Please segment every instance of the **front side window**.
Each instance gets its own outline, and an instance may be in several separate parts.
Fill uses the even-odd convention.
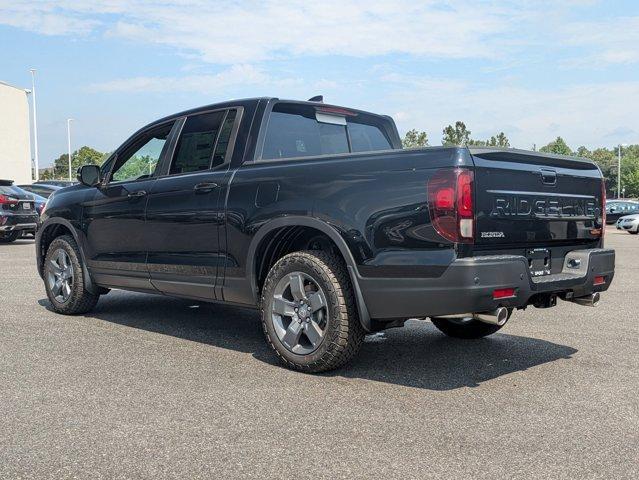
[[[174,123],[170,123],[154,128],[143,134],[137,139],[124,151],[118,155],[111,176],[111,180],[116,182],[125,181],[131,181],[149,177],[153,175],[160,159],[166,146],[166,141]]]
[[[187,118],[178,141],[169,174],[179,174],[207,170],[211,167],[216,141],[227,111],[219,111],[210,113],[195,115]],[[226,141],[228,144],[228,137]]]

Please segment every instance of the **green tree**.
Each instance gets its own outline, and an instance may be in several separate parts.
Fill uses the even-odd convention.
[[[621,179],[622,189],[626,198],[635,197],[639,197],[639,157],[633,157],[628,156],[622,157],[621,170]]]
[[[450,146],[454,145],[465,146],[469,144],[471,131],[467,129],[466,125],[461,121],[456,121],[454,128],[451,124],[443,129],[443,133],[442,144],[445,146]]]
[[[427,133],[422,131],[420,132],[414,129],[408,131],[402,141],[403,148],[416,148],[428,146],[428,142]]]
[[[487,145],[495,147],[506,148],[510,147],[510,144],[508,139],[504,132],[501,132],[496,135],[497,136],[493,136],[487,141]]]
[[[606,148],[598,148],[592,151],[583,146],[580,146],[575,153],[578,156],[592,160],[598,165],[602,172],[604,179],[607,192],[612,196],[612,195],[616,196],[617,182],[617,158],[614,151]]]
[[[564,155],[572,155],[573,153],[571,149],[561,137],[557,137],[555,140],[544,146],[540,148],[540,152],[549,153],[559,154]]]
[[[101,165],[105,159],[105,154],[87,146],[84,146],[72,153],[71,162],[71,170],[73,175],[81,165],[92,164]],[[55,178],[68,178],[68,154],[63,154],[54,160],[54,170],[53,174]]]
[[[138,178],[143,176],[152,174],[155,169],[157,159],[147,155],[137,156],[131,158],[114,174],[113,179],[119,181]]]

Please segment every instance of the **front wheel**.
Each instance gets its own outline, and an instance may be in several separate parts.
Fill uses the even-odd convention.
[[[99,295],[93,294],[86,289],[84,281],[84,276],[79,249],[73,237],[65,235],[57,238],[52,241],[47,251],[44,267],[44,281],[47,295],[55,311],[59,313],[68,315],[85,313],[93,309],[99,299]]]
[[[301,251],[286,255],[274,264],[266,277],[261,299],[263,329],[268,342],[282,362],[290,368],[311,373],[332,370],[345,364],[358,352],[364,337],[364,330],[360,323],[348,273],[341,259],[321,251]]]
[[[451,337],[463,339],[475,339],[482,338],[495,333],[501,329],[505,325],[496,325],[490,324],[468,317],[461,318],[431,318],[432,323],[444,334]],[[513,311],[509,309],[508,318]]]

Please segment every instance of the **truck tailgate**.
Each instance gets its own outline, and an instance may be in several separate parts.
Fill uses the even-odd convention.
[[[583,243],[599,239],[601,235],[603,203],[601,174],[597,166],[590,162],[574,158],[512,150],[470,149],[475,166],[476,244],[533,246],[538,245],[550,246],[559,243]]]

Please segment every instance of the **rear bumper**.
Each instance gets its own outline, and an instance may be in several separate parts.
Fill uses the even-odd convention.
[[[38,215],[0,215],[0,233],[9,233],[15,231],[20,231],[35,232],[39,221]]]
[[[381,278],[359,277],[358,282],[367,308],[371,318],[382,319],[443,316],[471,312],[483,312],[492,310],[500,306],[511,307],[522,307],[530,304],[546,294],[570,295],[577,297],[607,290],[614,276],[615,252],[609,248],[570,251],[564,260],[562,272],[541,277],[531,277],[526,257],[510,255],[475,257],[455,260],[440,277],[432,278]],[[515,296],[505,299],[493,300],[493,290],[502,288],[515,288]],[[595,286],[593,281],[597,275],[605,278],[605,284]]]

